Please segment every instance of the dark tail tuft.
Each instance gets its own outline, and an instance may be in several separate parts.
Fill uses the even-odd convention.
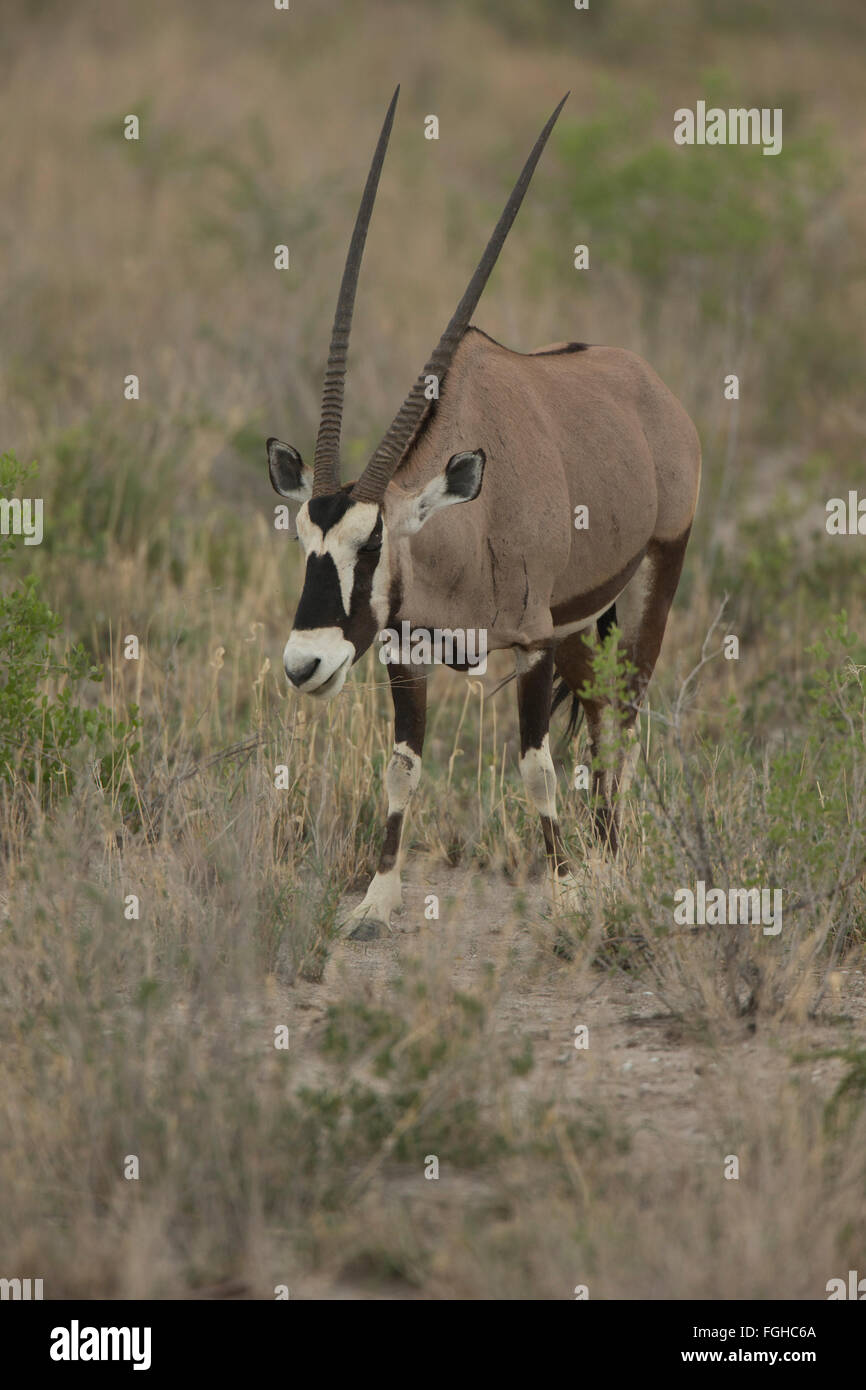
[[[561,678],[555,684],[551,706],[551,717],[561,705],[571,697],[571,707],[569,719],[563,737],[565,741],[571,740],[577,732],[583,711],[583,707],[577,697],[571,691],[565,680]]]

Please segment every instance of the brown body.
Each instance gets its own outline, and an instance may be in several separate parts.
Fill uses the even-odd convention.
[[[442,461],[470,445],[484,449],[487,459],[484,487],[473,503],[436,514],[398,550],[405,606],[396,615],[418,626],[486,627],[488,649],[535,648],[555,640],[557,629],[585,621],[612,603],[638,569],[652,542],[675,542],[687,535],[696,507],[700,476],[700,448],[694,425],[677,400],[647,364],[630,352],[606,347],[570,348],[566,344],[524,355],[507,349],[476,329],[468,330],[457,350],[441,400],[433,404],[386,495],[386,518],[390,490],[416,492],[441,473]],[[575,529],[575,507],[588,507],[588,528]]]

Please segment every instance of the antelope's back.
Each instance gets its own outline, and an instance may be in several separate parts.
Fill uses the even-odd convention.
[[[441,525],[465,530],[465,545],[494,546],[499,567],[527,564],[534,589],[546,587],[553,600],[594,589],[626,566],[652,539],[673,540],[688,530],[694,514],[700,478],[700,448],[696,430],[685,410],[647,363],[629,351],[607,347],[558,345],[529,354],[515,353],[473,328],[464,335],[437,401],[432,403],[412,449],[394,481],[412,489],[430,480],[454,452],[481,446],[487,457],[484,485],[476,503],[444,515]],[[431,529],[426,542],[435,545],[436,531]],[[588,525],[575,527],[585,514]]]

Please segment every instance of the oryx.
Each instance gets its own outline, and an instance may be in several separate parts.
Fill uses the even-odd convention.
[[[546,123],[511,194],[476,270],[443,336],[358,481],[340,485],[339,452],[348,339],[363,247],[400,88],[386,114],[359,210],[340,288],[326,371],[313,469],[306,467],[295,449],[272,438],[267,441],[270,480],[278,494],[298,504],[297,533],[307,558],[303,589],[283,659],[288,680],[301,692],[324,699],[338,694],[351,667],[384,629],[486,629],[488,650],[512,648],[516,659],[521,771],[526,793],[539,812],[555,883],[571,883],[557,820],[554,769],[547,741],[555,670],[575,697],[592,674],[592,660],[582,636],[596,622],[604,633],[616,620],[635,673],[631,706],[622,717],[633,742],[637,706],[656,663],[697,503],[701,453],[696,430],[682,406],[645,362],[629,351],[570,342],[517,354],[468,325],[563,103]],[[419,782],[426,710],[426,670],[415,666],[388,666],[395,716],[395,747],[386,774],[388,810],[381,861],[363,902],[349,919],[356,937],[378,936],[401,901],[399,856],[405,809]],[[634,758],[620,755],[606,772],[595,772],[596,804],[607,841],[617,846],[617,801]],[[598,700],[583,701],[593,753],[599,749],[605,710]],[[575,529],[575,513],[588,508],[588,528]],[[432,377],[438,384],[438,399],[424,388]]]

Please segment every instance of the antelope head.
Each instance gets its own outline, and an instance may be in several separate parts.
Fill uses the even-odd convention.
[[[377,633],[388,625],[397,573],[397,541],[415,533],[438,509],[477,498],[482,484],[485,456],[480,447],[452,455],[441,473],[416,494],[388,486],[411,445],[428,404],[424,381],[434,375],[441,389],[446,374],[521,203],[533,172],[565,99],[546,123],[514,188],[465,293],[433,353],[357,482],[340,485],[339,456],[348,344],[361,259],[400,88],[396,88],[375,151],[350,244],[338,298],[324,382],[320,420],[312,469],[305,465],[297,450],[272,437],[266,442],[270,480],[277,494],[300,505],[296,520],[298,537],[306,556],[304,585],[282,661],[290,683],[304,693],[327,699],[340,692],[350,668],[371,645]]]

